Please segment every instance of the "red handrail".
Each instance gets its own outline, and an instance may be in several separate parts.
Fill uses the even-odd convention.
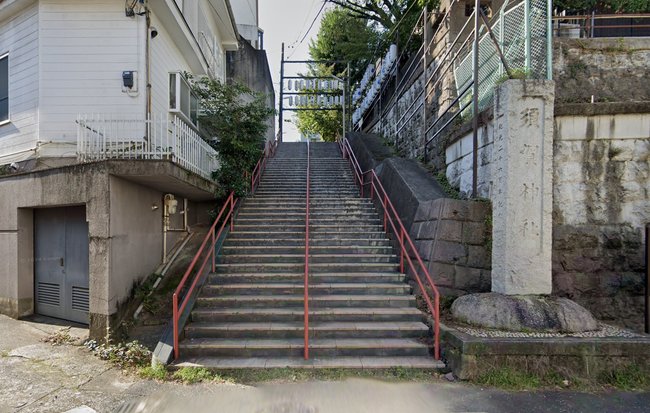
[[[173,325],[174,357],[179,358],[179,320],[199,280],[204,272],[208,259],[212,258],[212,270],[214,273],[215,267],[215,250],[216,242],[220,237],[224,229],[227,222],[230,221],[230,228],[232,231],[233,223],[233,215],[235,203],[234,190],[226,200],[213,224],[208,232],[175,291],[173,295]],[[211,238],[211,242],[209,250],[196,273],[188,290],[185,294],[180,306],[178,304],[178,300],[196,264],[203,253],[207,243]],[[224,218],[218,233],[215,233],[216,227],[224,216]],[[227,215],[223,215],[228,208]]]
[[[233,231],[234,219],[234,210],[238,199],[236,199],[233,191],[229,195],[213,224],[210,228],[196,254],[185,272],[174,293],[172,298],[173,304],[173,335],[174,357],[175,359],[179,357],[179,321],[199,281],[203,276],[207,262],[211,258],[211,266],[212,272],[215,272],[217,251],[215,250],[217,241],[219,240],[225,228],[226,223],[230,222],[230,230]],[[272,143],[267,145],[251,176],[251,184],[255,182],[259,183],[260,178],[266,166],[267,158],[273,155],[277,146],[277,140]],[[185,293],[181,302],[180,307],[178,302],[185,285],[190,278],[198,261],[205,251],[208,240],[211,240],[208,252],[203,259],[199,268],[194,274],[189,288]],[[215,230],[220,221],[221,225],[218,231]],[[247,171],[243,174],[247,177]],[[254,187],[251,186],[251,193]]]
[[[267,159],[274,156],[278,144],[278,140],[272,141],[267,141],[264,148],[263,155],[257,163],[251,174],[251,194],[253,194],[261,178],[262,173],[266,166]]]
[[[306,182],[306,208],[305,231],[305,257],[304,280],[304,358],[305,360],[309,359],[309,237],[310,215],[310,162],[309,145],[307,145],[307,159]]]
[[[364,185],[370,185],[370,199],[377,198],[383,209],[384,215],[384,230],[388,232],[389,224],[398,241],[400,249],[400,271],[404,273],[406,262],[418,285],[427,304],[429,310],[434,318],[434,356],[436,360],[440,359],[439,333],[440,329],[439,310],[440,294],[432,279],[428,270],[413,243],[387,193],[374,170],[363,172],[355,155],[347,139],[343,139],[340,145],[343,157],[349,159],[355,175],[355,181],[359,184],[362,198]],[[433,292],[433,302],[426,289],[421,277],[420,272],[424,275],[425,280]],[[414,263],[412,257],[416,259],[418,269]],[[369,182],[366,182],[366,176],[370,177]]]

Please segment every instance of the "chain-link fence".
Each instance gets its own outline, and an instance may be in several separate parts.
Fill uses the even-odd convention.
[[[517,77],[522,77],[544,79],[548,78],[547,64],[548,60],[548,9],[546,0],[525,0],[516,4],[506,2],[499,11],[495,13],[490,25],[493,34],[497,41],[511,72]],[[484,24],[481,28],[479,43],[479,62],[478,73],[479,95],[479,110],[483,110],[492,104],[495,86],[501,79],[506,80],[506,71],[498,53],[495,43],[489,34]],[[465,91],[459,102],[461,109],[472,99],[472,89],[467,87],[473,82],[473,46],[470,42],[465,53],[454,65],[454,76],[458,95]],[[464,111],[471,114],[472,108],[470,104]]]

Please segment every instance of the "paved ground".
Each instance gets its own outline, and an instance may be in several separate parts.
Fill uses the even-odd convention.
[[[283,384],[272,384],[255,387],[226,384],[207,384],[188,386],[172,383],[158,383],[127,376],[89,353],[85,348],[76,346],[54,346],[41,340],[62,327],[37,321],[16,321],[0,315],[0,412],[113,412],[224,412],[286,413],[403,412],[491,412],[499,413],[516,412],[650,412],[650,393],[628,393],[586,394],[570,392],[507,392],[457,383],[389,383],[367,380],[350,380],[339,382],[314,382]],[[87,333],[85,329],[71,329],[70,334],[82,337]]]

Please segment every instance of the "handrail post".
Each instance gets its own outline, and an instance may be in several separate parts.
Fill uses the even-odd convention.
[[[404,257],[405,253],[404,236],[404,230],[403,226],[400,230],[400,238],[399,240],[401,253],[400,256],[400,273],[404,274]]]
[[[231,206],[230,211],[230,231],[234,231],[234,213],[235,201],[234,196],[235,195],[231,194],[230,199]]]
[[[174,357],[176,360],[179,356],[178,329],[179,316],[178,315],[178,297],[175,292],[173,295],[173,335]]]
[[[435,310],[434,319],[434,357],[436,360],[440,360],[440,319],[439,321],[440,311],[439,294],[434,294],[434,306]]]
[[[384,219],[383,224],[384,228],[384,232],[387,232],[387,223],[388,217],[387,198],[387,194],[384,193],[383,201],[384,215]]]
[[[211,237],[212,243],[210,251],[211,256],[212,268],[212,272],[214,273],[216,269],[216,259],[214,251],[216,247],[215,236],[216,227],[212,229],[211,233]]]
[[[307,141],[307,160],[306,183],[306,208],[305,231],[305,259],[304,282],[304,359],[309,360],[309,279],[308,281],[309,273],[309,237],[310,205],[310,163],[309,144]]]

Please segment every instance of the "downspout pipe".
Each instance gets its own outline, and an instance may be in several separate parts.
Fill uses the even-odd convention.
[[[146,22],[145,35],[145,72],[146,94],[146,119],[151,120],[152,103],[151,82],[151,54],[150,50],[151,46],[151,36],[150,32],[151,28],[151,21],[149,4],[149,0],[145,0],[144,6],[145,8],[145,18]],[[150,132],[150,128],[146,127],[146,135],[149,139]]]

